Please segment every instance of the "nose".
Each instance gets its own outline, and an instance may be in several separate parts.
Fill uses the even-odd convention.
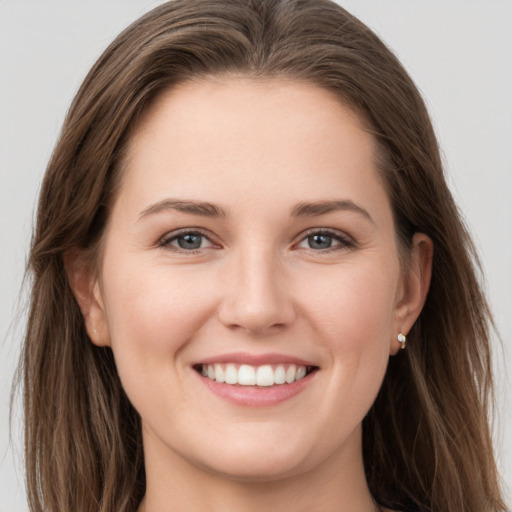
[[[285,273],[283,265],[279,263],[277,256],[270,254],[263,254],[258,250],[234,257],[229,267],[224,269],[228,276],[224,281],[227,286],[218,310],[219,320],[230,329],[238,329],[254,335],[266,335],[278,332],[286,328],[294,321],[295,313],[291,291],[291,284]]]

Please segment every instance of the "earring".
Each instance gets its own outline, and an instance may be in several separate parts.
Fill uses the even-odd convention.
[[[397,337],[398,342],[401,344],[401,348],[402,350],[406,348],[407,340],[406,336],[400,332]]]

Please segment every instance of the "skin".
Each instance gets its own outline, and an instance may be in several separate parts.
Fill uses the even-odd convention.
[[[142,419],[148,490],[139,511],[258,511],[262,509],[310,511],[376,511],[364,477],[361,447],[361,424],[383,381],[389,356],[398,353],[397,332],[407,333],[419,314],[428,289],[432,244],[425,235],[417,234],[405,270],[401,268],[390,202],[375,165],[375,142],[354,113],[331,94],[312,85],[281,80],[256,81],[223,77],[186,84],[163,93],[134,128],[122,168],[122,183],[112,209],[97,271],[73,261],[68,265],[71,282],[83,312],[92,342],[112,347],[123,386]],[[234,352],[253,354],[281,353],[307,360],[318,368],[300,393],[271,407],[248,407],[230,403],[209,391],[191,365],[207,358]],[[224,210],[225,216],[206,216],[161,206],[167,200],[207,201]],[[312,215],[291,215],[300,202],[346,201],[343,208]],[[187,228],[204,234],[198,251],[180,250],[177,230]],[[327,231],[329,249],[312,245],[310,234]]]

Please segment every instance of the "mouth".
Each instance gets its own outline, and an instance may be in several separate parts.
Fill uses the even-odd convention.
[[[258,366],[247,364],[239,364],[232,362],[226,363],[201,363],[193,366],[194,370],[200,374],[205,378],[220,384],[226,384],[232,386],[245,386],[265,388],[291,385],[305,378],[314,372],[318,370],[318,366],[285,363],[279,364],[263,364]]]

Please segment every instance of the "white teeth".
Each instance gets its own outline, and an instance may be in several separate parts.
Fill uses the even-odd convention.
[[[286,382],[290,384],[291,383],[295,381],[296,375],[296,369],[295,365],[291,365],[287,370],[285,376]]]
[[[303,378],[308,374],[306,366],[286,365],[281,364],[276,366],[268,365],[257,366],[257,367],[245,364],[239,365],[232,363],[226,364],[216,364],[202,365],[201,370],[201,374],[211,380],[232,385],[237,384],[243,386],[256,386],[267,387],[275,385],[290,384]]]
[[[259,386],[270,386],[274,385],[274,373],[270,365],[259,366],[256,372],[256,384]]]
[[[276,369],[274,373],[274,380],[275,384],[284,384],[286,381],[286,372],[283,366],[279,365]]]
[[[216,364],[214,365],[215,375],[215,380],[220,383],[226,382],[225,381],[225,374],[224,370],[220,364]]]
[[[299,380],[306,376],[306,368],[302,366],[299,366],[297,369],[296,376],[296,380]]]
[[[235,365],[231,364],[226,365],[225,378],[225,382],[228,384],[237,384],[238,382],[238,370]]]
[[[241,365],[238,372],[238,384],[243,385],[256,385],[256,372],[253,366],[246,365]]]

